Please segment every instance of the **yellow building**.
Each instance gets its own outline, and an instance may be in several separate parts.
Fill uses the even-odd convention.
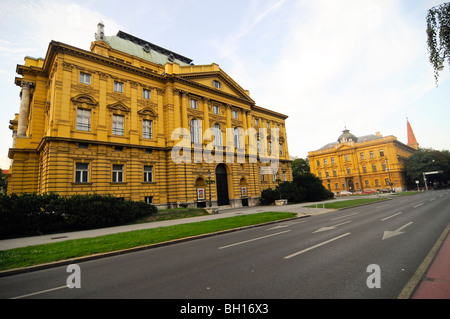
[[[292,180],[285,126],[286,115],[257,106],[248,93],[216,64],[196,65],[188,58],[121,31],[115,36],[105,36],[103,23],[99,23],[95,39],[88,51],[54,41],[50,42],[45,59],[26,57],[24,65],[18,65],[15,83],[22,88],[19,114],[9,123],[13,133],[13,146],[8,153],[12,162],[8,187],[8,193],[44,193],[53,192],[63,195],[95,193],[108,194],[127,199],[151,202],[160,207],[176,207],[181,204],[204,207],[210,199],[208,179],[215,181],[211,186],[212,205],[257,205],[261,190],[276,186],[276,179]]]
[[[403,172],[404,160],[412,154],[418,147],[417,141],[412,147],[399,142],[395,136],[381,136],[380,133],[357,137],[345,129],[336,142],[329,143],[318,150],[309,152],[309,160],[311,172],[322,180],[323,185],[328,189],[336,194],[352,192],[394,191],[398,192],[405,190],[405,178]]]

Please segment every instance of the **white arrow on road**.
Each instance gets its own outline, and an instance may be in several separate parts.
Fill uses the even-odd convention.
[[[409,222],[396,230],[392,231],[386,231],[384,232],[382,240],[389,238],[405,233],[402,230],[412,224],[414,222]]]
[[[349,223],[352,221],[349,221],[345,222],[331,226],[325,227],[323,227],[313,232],[314,233],[330,230],[336,229],[338,226],[343,225],[347,223]]]

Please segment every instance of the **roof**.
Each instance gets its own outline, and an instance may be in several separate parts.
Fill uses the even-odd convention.
[[[370,134],[364,136],[356,137],[357,141],[356,139],[357,142],[353,141],[357,144],[374,140],[381,139],[384,137],[379,135],[374,134]],[[333,148],[338,144],[340,143],[338,142],[333,142],[329,143],[320,148],[319,151]]]
[[[418,144],[413,131],[411,126],[408,120],[407,121],[407,131],[408,145],[413,145]]]
[[[163,65],[174,62],[182,66],[190,65],[193,60],[179,54],[163,48],[122,31],[119,31],[116,36],[105,36],[105,42],[114,49],[121,51],[157,64]]]

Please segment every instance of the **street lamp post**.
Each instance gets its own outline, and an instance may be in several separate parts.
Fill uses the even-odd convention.
[[[389,163],[387,157],[386,159],[387,168],[389,179],[389,184],[391,188],[391,193],[393,193],[393,184],[391,180],[390,168]]]

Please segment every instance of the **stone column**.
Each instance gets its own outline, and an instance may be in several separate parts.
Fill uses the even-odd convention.
[[[18,125],[17,136],[20,137],[25,137],[26,135],[27,124],[29,112],[30,100],[30,89],[33,83],[29,82],[23,81],[21,87],[22,87],[21,98]]]

